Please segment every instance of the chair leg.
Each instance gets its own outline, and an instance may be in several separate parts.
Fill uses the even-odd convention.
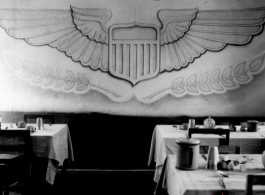
[[[62,174],[65,175],[67,170],[67,168],[64,164],[62,167]]]
[[[0,182],[0,195],[3,195],[3,182]]]
[[[4,183],[3,181],[3,185],[4,195],[9,195],[9,182],[5,181]]]
[[[32,187],[33,183],[33,174],[32,170],[33,171],[32,165],[33,164],[29,163],[27,169],[28,167],[28,172],[26,172],[25,179],[25,185],[24,183],[25,187],[25,190],[26,194],[34,194],[32,193],[33,189],[33,185]]]
[[[62,174],[65,175],[67,171],[68,161],[69,160],[65,160],[62,167]]]
[[[30,195],[34,193],[32,193],[33,191],[33,187],[30,185],[32,185],[31,178],[26,178],[25,181],[24,186],[25,184],[25,193],[26,195]]]

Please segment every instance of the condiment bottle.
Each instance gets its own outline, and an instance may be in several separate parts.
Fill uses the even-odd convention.
[[[208,118],[204,120],[204,128],[209,128],[214,129],[215,127],[215,121],[209,116]]]
[[[258,128],[258,121],[253,120],[249,120],[248,122],[247,120],[247,131],[252,132],[256,132]]]
[[[232,171],[234,166],[234,165],[233,161],[230,161],[227,167],[228,169],[228,171]]]

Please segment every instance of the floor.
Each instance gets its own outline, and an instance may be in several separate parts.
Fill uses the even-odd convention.
[[[153,172],[151,171],[144,172],[140,171],[126,172],[122,171],[114,172],[87,172],[73,173],[69,173],[64,176],[61,174],[57,174],[54,186],[52,186],[44,182],[40,185],[35,188],[34,195],[57,195],[64,194],[62,195],[85,194],[91,194],[91,192],[97,192],[97,195],[106,194],[111,194],[120,195],[124,194],[129,195],[153,195],[155,187],[155,182],[153,182]],[[17,185],[10,187],[10,195],[23,195],[25,194],[23,186],[17,184]]]

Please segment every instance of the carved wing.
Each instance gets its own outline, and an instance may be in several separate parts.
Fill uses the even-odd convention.
[[[235,10],[222,10],[200,11],[198,9],[178,10],[160,10],[158,13],[158,17],[162,24],[161,31],[161,59],[160,72],[165,71],[170,71],[174,69],[178,70],[186,66],[207,51],[218,51],[223,49],[227,44],[238,45],[244,45],[250,42],[252,37],[258,34],[262,31],[264,22],[265,12],[265,7],[260,8]]]
[[[5,28],[7,33],[14,38],[23,39],[30,44],[36,46],[48,45],[64,52],[75,61],[80,61],[83,66],[88,66],[94,69],[100,69],[103,71],[108,71],[108,37],[107,35],[108,31],[105,24],[111,17],[111,11],[104,9],[81,9],[71,6],[71,10],[28,10],[8,9],[0,10],[0,25]]]

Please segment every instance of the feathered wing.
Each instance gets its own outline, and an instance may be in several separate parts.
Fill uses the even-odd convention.
[[[30,44],[36,46],[49,45],[58,49],[59,50],[64,52],[75,61],[80,61],[83,66],[89,66],[93,69],[100,69],[104,71],[108,71],[108,38],[107,34],[108,32],[105,23],[111,18],[111,11],[104,9],[82,9],[71,6],[71,10],[32,10],[4,9],[0,10],[0,25],[5,28],[7,33],[14,38],[23,39]]]
[[[198,57],[207,51],[218,51],[224,48],[227,44],[238,45],[243,45],[249,43],[254,35],[258,34],[262,31],[265,17],[265,7],[260,8],[235,10],[222,10],[200,11],[198,9],[178,10],[160,10],[158,13],[158,17],[162,24],[161,33],[161,59],[160,72],[165,71],[170,71],[174,69],[178,70],[192,62]]]

